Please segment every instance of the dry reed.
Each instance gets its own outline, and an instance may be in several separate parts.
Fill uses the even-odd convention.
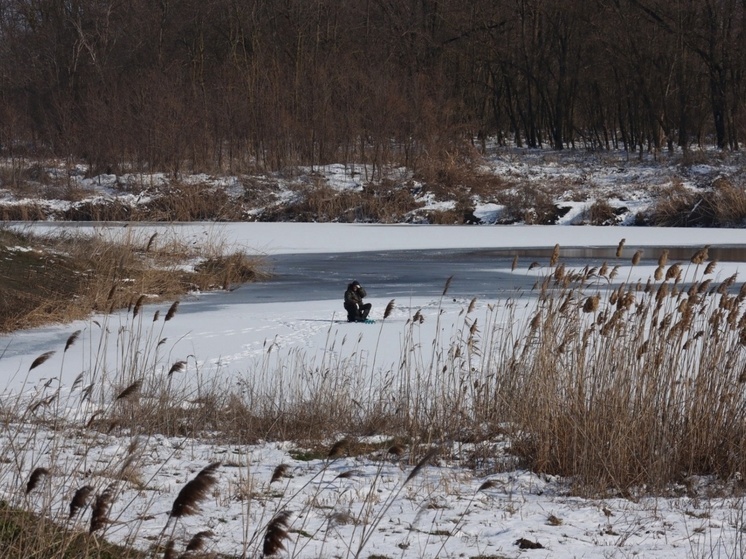
[[[30,475],[26,485],[26,494],[28,494],[34,490],[38,485],[43,477],[49,474],[49,469],[42,467],[36,467]]]
[[[279,464],[274,470],[270,480],[270,484],[274,483],[275,481],[279,481],[282,477],[287,477],[290,467],[286,464]]]
[[[68,518],[71,519],[75,517],[80,510],[87,506],[90,497],[94,490],[93,486],[85,485],[76,490],[69,504],[69,514]]]
[[[209,492],[217,482],[216,470],[220,467],[221,463],[217,462],[208,465],[202,470],[182,488],[173,503],[169,518],[178,518],[196,514],[200,512],[199,504],[208,496]]]
[[[40,366],[50,359],[55,353],[55,351],[47,351],[34,359],[29,368],[29,372],[30,371]]]
[[[93,506],[92,511],[89,531],[91,534],[103,528],[110,522],[109,517],[109,512],[114,499],[116,488],[115,484],[110,484],[104,491],[97,496]]]
[[[263,542],[263,557],[269,557],[273,556],[286,549],[284,541],[290,538],[287,529],[289,525],[289,521],[292,514],[290,511],[281,511],[273,517],[267,526]]]

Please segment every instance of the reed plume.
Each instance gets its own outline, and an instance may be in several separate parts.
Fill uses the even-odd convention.
[[[146,253],[149,252],[152,247],[155,240],[158,234],[158,232],[154,232],[149,239],[149,240],[146,246],[145,251]]]
[[[594,312],[598,310],[600,298],[598,294],[593,296],[589,296],[584,303],[583,308],[583,313],[590,313]]]
[[[392,445],[387,451],[387,453],[397,457],[401,456],[404,452],[406,448],[402,445],[397,443],[397,444]]]
[[[47,351],[36,358],[32,363],[28,371],[30,371],[41,365],[51,358],[55,353],[55,351]]]
[[[200,551],[204,549],[207,539],[211,538],[215,534],[210,530],[205,530],[197,533],[190,539],[187,545],[185,550],[187,553]]]
[[[513,271],[517,268],[518,264],[518,255],[515,255],[512,261],[511,267],[511,271]]]
[[[263,545],[263,557],[269,557],[278,554],[280,551],[285,550],[284,540],[290,538],[287,530],[292,512],[284,510],[279,513],[271,520],[266,529]]]
[[[432,460],[440,451],[440,447],[432,447],[426,454],[415,466],[406,479],[403,485],[405,485],[418,475],[424,466]]]
[[[626,240],[625,238],[622,238],[617,247],[616,252],[616,258],[620,258],[621,257],[623,248],[625,244]]]
[[[665,278],[666,280],[673,279],[678,281],[681,275],[681,269],[680,264],[676,263],[670,266],[666,272]]]
[[[73,332],[68,338],[66,342],[65,347],[63,352],[66,352],[75,342],[78,338],[81,333],[81,330],[76,330],[78,331]]]
[[[26,494],[28,494],[36,488],[40,482],[42,477],[49,474],[49,469],[42,467],[36,467],[30,475],[26,485]]]
[[[477,490],[477,492],[479,492],[493,488],[497,486],[497,482],[493,480],[488,480],[484,482],[483,482]]]
[[[164,552],[163,559],[176,559],[175,542],[173,539],[169,539],[166,545]]]
[[[93,506],[92,511],[90,528],[89,532],[93,533],[99,530],[109,523],[109,512],[114,498],[114,494],[116,486],[113,482],[100,494],[97,497]]]
[[[388,318],[393,310],[395,306],[395,300],[393,299],[391,300],[390,300],[385,309],[383,317],[384,320]]]
[[[115,399],[115,401],[124,400],[129,398],[138,392],[142,385],[142,380],[137,380],[120,392]]]
[[[84,376],[85,372],[80,372],[77,376],[71,386],[71,392],[73,392],[79,388],[82,383]]]
[[[327,459],[333,460],[339,457],[349,448],[350,444],[350,439],[344,438],[333,444],[329,451],[327,455]]]
[[[184,360],[178,360],[172,365],[167,374],[169,378],[173,373],[178,372],[182,372],[185,370],[187,362]]]
[[[553,276],[555,280],[556,283],[559,284],[565,276],[566,272],[566,269],[564,263],[563,263],[558,266],[555,269]]]
[[[632,265],[634,266],[638,265],[641,259],[643,251],[641,250],[637,250],[634,254],[632,258]]]
[[[448,291],[454,276],[452,275],[447,278],[444,287],[442,294],[442,297],[446,295]]]
[[[136,301],[133,310],[133,318],[137,317],[140,311],[144,301],[145,295],[140,295]]]
[[[560,251],[560,245],[556,244],[554,247],[552,254],[550,259],[549,266],[552,267],[556,265],[559,259]]]
[[[210,490],[217,482],[217,477],[215,472],[221,464],[218,461],[207,466],[182,488],[174,502],[170,513],[169,518],[178,518],[185,516],[193,515],[199,512],[199,503],[207,497]]]
[[[90,428],[93,424],[96,419],[102,414],[103,414],[103,410],[97,410],[92,413],[90,418],[89,419],[86,423],[86,428]]]
[[[286,477],[289,470],[289,465],[284,463],[279,465],[275,468],[271,477],[270,484],[274,483],[274,482],[279,480],[284,477]]]
[[[164,322],[165,321],[169,321],[173,318],[177,311],[179,305],[179,301],[174,301],[167,311]]]
[[[658,267],[662,267],[666,266],[668,258],[669,251],[668,249],[664,249],[659,257],[658,262]]]
[[[701,265],[708,257],[708,253],[709,245],[708,245],[699,250],[695,252],[691,259],[691,263],[697,265]]]
[[[75,492],[69,506],[70,511],[68,519],[72,519],[83,507],[87,506],[90,496],[93,491],[93,487],[89,485],[84,485],[75,491]]]

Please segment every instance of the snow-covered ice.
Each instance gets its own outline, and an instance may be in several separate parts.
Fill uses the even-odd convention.
[[[209,549],[232,556],[258,556],[263,526],[280,510],[292,511],[287,554],[300,557],[352,557],[372,532],[361,556],[410,557],[665,557],[741,557],[744,530],[742,498],[709,495],[706,479],[699,491],[676,497],[585,499],[569,495],[568,481],[517,470],[503,472],[464,468],[460,459],[470,450],[467,445],[449,445],[411,481],[405,482],[422,450],[411,460],[386,454],[351,458],[301,460],[291,444],[224,445],[183,438],[154,437],[134,440],[122,432],[108,435],[76,428],[61,436],[43,425],[9,425],[1,436],[0,497],[14,504],[23,501],[64,517],[74,489],[88,483],[99,491],[115,480],[114,523],[105,529],[108,538],[146,548],[159,537],[180,488],[211,462],[221,462],[217,486],[198,515],[177,520],[174,534],[181,543],[199,530],[212,530]],[[463,309],[469,302],[424,297],[398,302],[390,318],[381,320],[387,300],[377,298],[370,288],[376,325],[342,324],[339,300],[231,305],[228,299],[201,313],[178,315],[167,323],[150,321],[156,309],[163,315],[168,304],[146,306],[142,313],[142,335],[169,340],[157,350],[142,345],[161,375],[178,359],[187,362],[182,378],[218,376],[227,383],[258,370],[256,364],[268,359],[301,359],[313,365],[331,357],[342,360],[346,351],[382,371],[396,362],[406,321],[419,309],[423,314],[422,339],[433,337],[438,314],[447,340],[463,327]],[[239,224],[159,226],[161,233],[203,239],[213,236],[262,255],[332,251],[499,247],[616,246],[623,236],[629,248],[656,246],[746,246],[745,230],[563,227],[459,227],[253,223]],[[78,375],[91,369],[104,329],[115,336],[130,324],[125,313],[64,325],[57,325],[2,337],[6,398],[11,394],[41,395],[59,386],[69,392]],[[36,466],[50,469],[46,489],[23,497],[18,490]],[[275,466],[287,463],[289,476],[269,484]],[[739,271],[742,264],[723,262],[718,269],[723,277]],[[46,362],[28,372],[33,360],[45,351],[56,351]],[[85,227],[96,234],[120,234],[120,227]],[[485,317],[492,301],[477,301],[474,316]],[[522,551],[516,543],[521,538],[541,544],[539,549]],[[81,329],[81,336],[68,351],[62,351],[70,334]],[[113,342],[107,364],[113,369],[120,365]],[[633,271],[644,280],[653,270],[641,267]],[[39,224],[34,227],[49,231],[60,224]],[[128,225],[150,231],[154,225]],[[134,472],[123,475],[125,465]]]

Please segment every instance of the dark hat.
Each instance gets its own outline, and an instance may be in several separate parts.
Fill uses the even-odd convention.
[[[356,280],[353,280],[351,283],[352,286],[358,286],[362,285]]]

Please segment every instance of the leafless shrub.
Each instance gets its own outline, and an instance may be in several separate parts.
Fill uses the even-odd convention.
[[[324,184],[301,187],[297,192],[295,200],[280,206],[266,209],[259,219],[266,221],[276,221],[371,222],[391,223],[403,221],[407,213],[419,207],[409,189],[389,182],[380,184],[368,184],[360,191],[338,191]]]
[[[160,191],[146,207],[136,209],[141,219],[157,221],[189,221],[204,220],[237,221],[245,217],[241,204],[236,202],[223,188],[217,188],[207,184],[185,184],[174,181]]]
[[[503,205],[504,209],[499,221],[503,223],[510,223],[523,222],[527,224],[554,224],[559,216],[559,211],[550,194],[532,185],[522,185],[511,190],[502,192],[496,196],[497,201]]]
[[[48,208],[36,203],[23,203],[21,204],[0,204],[0,215],[4,221],[43,221],[49,219],[52,213]]]
[[[714,181],[709,189],[698,191],[690,190],[678,184],[661,192],[649,214],[649,220],[651,224],[659,226],[671,226],[740,227],[746,220],[746,192],[743,185],[734,179],[721,178]]]
[[[648,219],[652,225],[663,226],[685,226],[689,224],[691,212],[695,205],[697,199],[694,193],[681,185],[674,185],[669,188],[662,190],[655,200],[654,206],[649,213]]]
[[[618,222],[618,217],[615,210],[606,199],[596,199],[585,211],[585,220],[588,224],[598,226],[604,226],[613,225]]]

